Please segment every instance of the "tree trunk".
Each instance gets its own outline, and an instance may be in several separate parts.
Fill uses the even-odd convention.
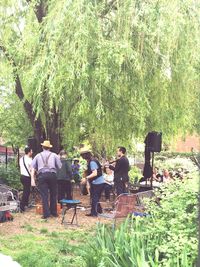
[[[61,146],[62,143],[61,132],[62,127],[61,122],[61,115],[59,110],[57,110],[55,104],[54,107],[52,109],[51,115],[49,118],[47,113],[46,115],[46,118],[48,118],[47,125],[46,130],[47,128],[47,138],[49,139],[53,146],[52,151],[56,153],[59,153],[62,147]]]
[[[54,152],[58,154],[60,152],[61,148],[61,144],[58,130],[60,129],[54,129],[51,133],[50,138],[49,138],[52,145],[53,145],[52,150]]]
[[[46,138],[46,136],[43,125],[42,124],[40,121],[36,120],[33,125],[34,137],[36,139],[37,143],[36,153],[37,153],[41,152],[42,148],[41,149],[41,144]]]
[[[53,146],[53,151],[57,153],[61,150],[61,136],[60,131],[61,127],[60,114],[54,106],[52,110],[52,115],[49,117],[48,111],[43,110],[45,114],[46,118],[46,127],[44,127],[43,123],[40,116],[37,117],[33,107],[33,104],[26,99],[22,86],[19,74],[17,70],[17,65],[14,59],[8,52],[5,47],[1,45],[0,48],[4,53],[7,58],[12,64],[15,76],[14,75],[15,83],[15,92],[21,102],[23,103],[24,109],[31,124],[33,129],[34,134],[34,138],[35,138],[37,142],[37,146],[36,153],[41,152],[41,144],[45,139],[49,139]],[[46,16],[48,7],[46,2],[43,0],[37,2],[34,10],[38,21],[40,23],[42,22],[44,17]],[[27,0],[27,3],[31,3],[31,0]],[[28,135],[27,140],[28,142]],[[46,133],[45,131],[46,128]]]

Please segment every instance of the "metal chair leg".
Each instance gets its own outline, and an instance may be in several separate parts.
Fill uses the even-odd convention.
[[[76,225],[77,223],[77,208],[78,207],[74,206],[74,212],[71,222],[72,225],[74,221],[74,219],[76,219]]]
[[[62,214],[62,219],[61,224],[65,223],[64,222],[65,217],[67,209],[66,207],[63,207]]]

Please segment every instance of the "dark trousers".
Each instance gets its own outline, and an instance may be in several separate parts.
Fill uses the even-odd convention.
[[[48,217],[51,215],[56,216],[57,214],[57,178],[55,173],[40,173],[38,177],[38,185],[42,200],[43,210],[43,215],[44,217]],[[50,194],[50,207],[49,204],[49,192]]]
[[[110,200],[110,194],[112,187],[112,185],[106,183],[105,186],[105,196],[106,200]]]
[[[100,202],[101,195],[104,189],[105,185],[106,184],[99,184],[97,185],[91,184],[90,190],[91,198],[91,214],[95,216],[96,216],[98,211],[98,213],[102,213],[102,209],[99,203],[98,205],[99,200]]]
[[[71,200],[72,198],[72,188],[71,181],[65,180],[57,180],[58,190],[58,202],[63,199],[66,199]]]
[[[118,196],[121,194],[126,193],[126,187],[125,182],[121,181],[123,180],[117,180],[119,181],[115,181],[115,187],[117,195]]]
[[[23,211],[26,205],[27,207],[28,205],[29,200],[31,185],[31,178],[27,176],[23,176],[22,174],[21,178],[21,182],[23,186],[23,192],[22,199],[20,205],[20,207]]]

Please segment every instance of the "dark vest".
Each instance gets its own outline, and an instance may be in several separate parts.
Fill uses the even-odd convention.
[[[93,161],[97,164],[98,167],[97,172],[97,176],[94,177],[90,179],[89,180],[90,183],[98,178],[102,176],[102,167],[98,160],[94,159],[91,159],[88,164],[87,167],[87,176],[89,176],[92,172],[90,165],[90,162]]]

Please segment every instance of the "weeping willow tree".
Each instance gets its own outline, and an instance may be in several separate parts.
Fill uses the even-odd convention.
[[[21,0],[3,0],[0,17],[0,51],[1,63],[0,86],[7,92],[17,96],[29,121],[38,142],[43,138],[50,138],[56,151],[63,144],[72,144],[80,142],[84,138],[89,140],[98,148],[104,146],[113,146],[117,143],[129,144],[132,138],[144,136],[147,131],[152,130],[163,131],[164,135],[169,137],[183,131],[194,128],[194,102],[197,103],[198,95],[198,74],[197,67],[199,60],[199,50],[200,46],[199,33],[200,7],[196,0],[152,1],[136,0],[51,0],[47,1]]]

